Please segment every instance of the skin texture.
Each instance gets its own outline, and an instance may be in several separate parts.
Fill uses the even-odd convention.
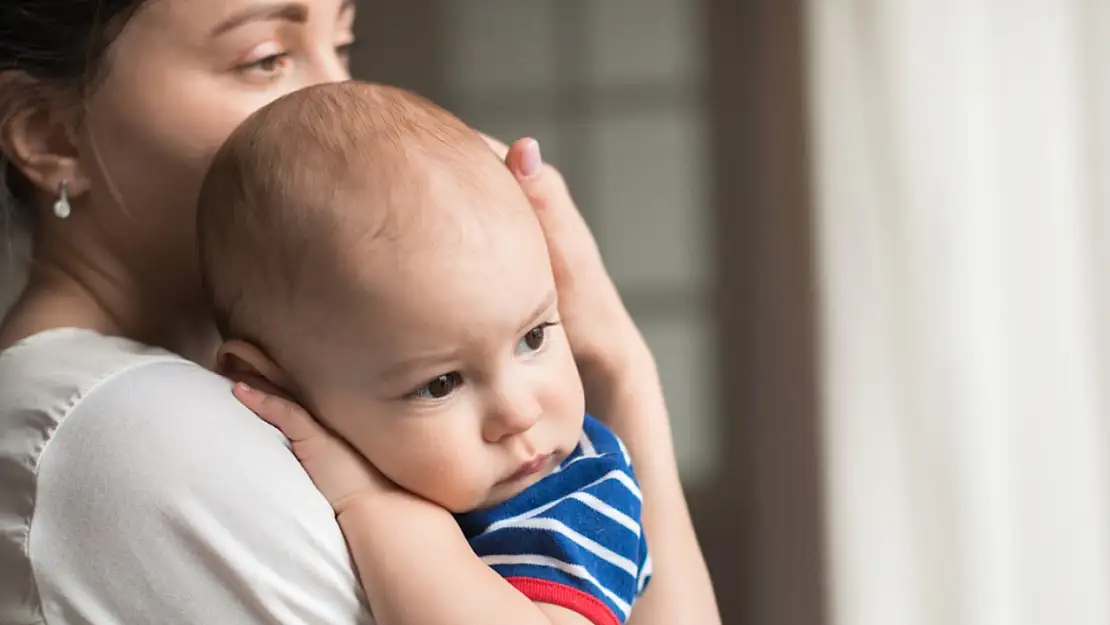
[[[0,150],[38,191],[35,208],[40,216],[28,288],[0,326],[0,349],[41,330],[67,326],[84,328],[164,347],[203,364],[214,365],[220,341],[200,295],[199,265],[195,255],[194,208],[202,175],[221,141],[250,113],[279,96],[309,85],[348,78],[342,47],[350,42],[353,13],[339,0],[306,0],[220,30],[228,18],[264,7],[258,0],[151,0],[139,9],[109,50],[106,70],[93,91],[80,101],[52,92],[23,97],[28,81],[12,74],[0,76],[6,103],[0,131]],[[633,625],[719,622],[712,590],[680,487],[666,411],[652,357],[605,270],[595,243],[556,170],[543,165],[536,142],[524,139],[510,148],[496,145],[539,220],[547,244],[564,334],[582,377],[587,407],[611,426],[630,449],[645,498],[645,527],[655,562],[654,580],[632,613]],[[404,527],[406,532],[367,532],[368,545],[351,543],[353,552],[372,555],[357,562],[373,602],[388,614],[391,596],[403,595],[426,582],[403,568],[414,561],[404,553],[437,542],[421,536],[439,536],[448,549],[450,516],[443,508],[392,490],[375,505],[351,507],[358,513],[340,514],[341,527]],[[239,396],[271,422],[277,412],[299,412],[276,395]],[[62,181],[67,182],[73,213],[66,221],[51,217],[50,206]],[[264,388],[265,380],[232,365],[227,373],[245,376]],[[360,477],[374,474],[364,466],[354,467]],[[423,596],[411,607],[430,607]],[[477,594],[467,602],[477,604],[487,597]],[[520,610],[536,609],[526,601]]]
[[[510,188],[518,208],[512,217],[490,222],[485,235],[431,236],[411,244],[421,251],[372,276],[373,303],[351,309],[360,320],[355,335],[346,337],[356,369],[363,373],[353,382],[350,375],[309,382],[320,417],[370,459],[391,481],[452,511],[463,512],[505,501],[542,477],[541,473],[519,481],[509,479],[523,464],[538,457],[553,456],[546,473],[573,451],[580,434],[585,406],[581,382],[559,318],[556,294],[542,235],[519,189]],[[456,197],[438,198],[440,205],[468,211],[467,199]],[[369,257],[360,266],[382,265]],[[365,255],[390,254],[387,249]]]

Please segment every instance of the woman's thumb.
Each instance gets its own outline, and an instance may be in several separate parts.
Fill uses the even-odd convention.
[[[543,171],[543,160],[539,142],[532,138],[525,138],[516,142],[510,149],[507,159],[510,169],[522,182],[536,179]]]

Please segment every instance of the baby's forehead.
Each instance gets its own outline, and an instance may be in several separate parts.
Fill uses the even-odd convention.
[[[412,167],[413,175],[395,177],[386,189],[380,188],[381,177],[372,175],[363,177],[354,172],[343,191],[329,209],[337,213],[336,223],[349,225],[336,229],[342,239],[338,247],[346,261],[364,269],[381,270],[393,273],[415,271],[434,265],[442,272],[462,271],[472,267],[476,260],[507,263],[535,248],[546,254],[542,231],[526,197],[516,181],[502,164],[493,157],[485,161],[464,164],[426,159],[413,160],[401,167]]]
[[[516,186],[506,189],[473,180],[459,180],[454,176],[442,178],[431,177],[418,186],[404,189],[394,189],[388,201],[379,201],[373,193],[356,191],[345,194],[331,209],[342,214],[337,221],[347,221],[351,226],[338,228],[340,252],[346,252],[347,261],[368,268],[380,268],[392,272],[417,271],[432,264],[438,264],[441,269],[461,269],[473,263],[467,262],[474,257],[511,260],[512,256],[520,254],[522,245],[543,248],[542,232],[525,196]]]
[[[369,323],[369,331],[376,329],[391,335],[407,330],[425,333],[446,323],[464,333],[477,332],[487,323],[494,323],[500,327],[523,323],[523,319],[554,286],[542,233],[537,224],[529,224],[524,219],[488,220],[472,219],[458,228],[441,227],[425,224],[412,227],[399,237],[383,237],[354,243],[343,252],[341,260],[347,270],[341,273],[356,277],[344,285],[348,293],[346,312],[362,316],[360,323]],[[402,337],[378,337],[388,342]]]
[[[426,137],[415,137],[404,150],[385,150],[364,159],[354,155],[345,160],[345,168],[333,170],[330,179],[321,180],[318,199],[330,196],[331,200],[313,208],[330,212],[340,221],[359,222],[363,225],[357,236],[364,237],[366,228],[392,239],[416,237],[423,240],[463,233],[472,235],[486,233],[492,236],[523,216],[534,219],[529,203],[519,185],[506,168],[484,144],[456,147],[446,152]]]
[[[397,237],[384,236],[352,242],[337,257],[343,268],[335,274],[340,297],[331,300],[333,328],[345,328],[350,348],[362,351],[367,359],[389,358],[408,349],[442,349],[447,345],[512,334],[554,286],[541,233],[518,220],[473,220],[459,229],[414,225]]]

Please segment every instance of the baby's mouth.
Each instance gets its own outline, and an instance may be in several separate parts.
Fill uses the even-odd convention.
[[[548,468],[555,458],[555,453],[547,453],[549,454],[538,455],[531,459],[521,464],[517,470],[508,477],[499,482],[499,485],[506,484],[522,480],[541,472]]]

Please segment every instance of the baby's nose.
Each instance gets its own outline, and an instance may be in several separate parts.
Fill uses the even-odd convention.
[[[484,438],[491,443],[526,432],[534,426],[542,416],[542,408],[539,402],[532,394],[522,393],[517,396],[497,402],[488,413],[484,425]]]

